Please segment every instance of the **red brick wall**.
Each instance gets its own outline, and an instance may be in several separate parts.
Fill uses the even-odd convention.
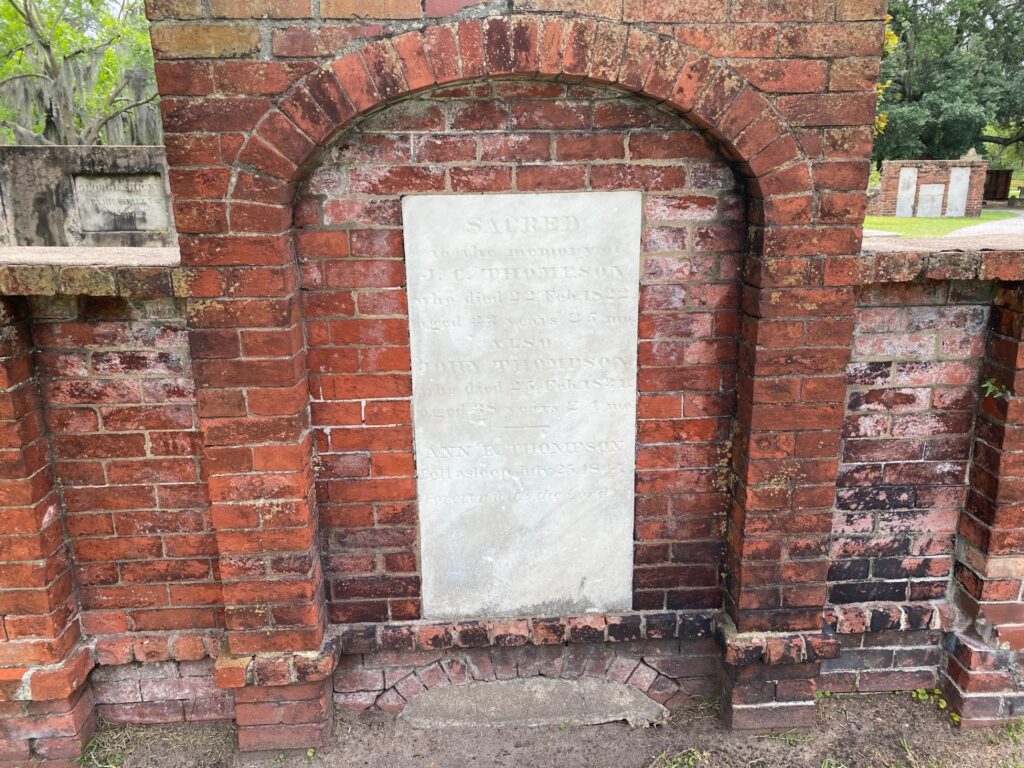
[[[134,653],[140,660],[167,658],[166,641],[179,641],[176,630],[215,630],[223,627],[221,590],[205,487],[201,479],[194,379],[182,306],[170,299],[139,300],[60,297],[34,300],[31,333],[36,349],[36,368],[46,404],[45,418],[65,512],[64,519],[75,563],[74,575],[82,610],[83,628],[91,635],[118,635],[117,648],[107,649],[120,660],[133,657],[131,633],[146,633],[147,641],[138,640]],[[165,642],[162,654],[152,645]]]
[[[136,723],[161,724],[231,720],[234,714],[234,701],[230,694],[217,687],[213,675],[213,659],[196,661],[139,663],[100,667],[92,675],[92,687],[98,716],[108,723]]]
[[[15,556],[1,567],[3,693],[45,702],[39,717],[68,712],[58,744],[46,741],[30,704],[0,713],[18,757],[68,751],[88,737],[95,705],[119,717],[186,717],[183,694],[195,694],[227,717],[232,707],[203,678],[178,683],[213,655],[215,686],[230,690],[242,747],[319,746],[327,736],[334,667],[376,672],[408,661],[407,686],[444,681],[433,662],[471,649],[516,646],[515,667],[579,653],[597,670],[609,656],[604,643],[717,638],[724,666],[720,680],[735,728],[791,726],[812,720],[815,681],[868,690],[933,680],[937,632],[952,626],[955,606],[944,598],[958,513],[964,605],[1018,643],[1024,620],[1009,572],[1017,561],[1018,368],[1021,259],[1012,253],[860,254],[884,3],[813,0],[806,3],[585,0],[570,9],[550,0],[468,3],[461,0],[255,0],[149,0],[183,268],[157,290],[140,271],[113,271],[91,284],[88,270],[0,270],[0,293],[22,296],[133,294],[138,288],[183,301],[55,298],[3,304],[3,507]],[[430,624],[410,621],[419,613],[407,324],[398,197],[405,192],[583,189],[641,188],[646,194],[640,359],[636,606],[657,612]],[[984,369],[1010,388],[1006,399],[982,401],[984,431],[972,435],[987,291],[971,281],[1000,287]],[[358,701],[390,706],[400,691],[363,682]],[[102,702],[82,686],[94,662],[130,667],[94,675]],[[671,686],[639,664],[641,689],[662,696]],[[961,514],[972,438],[975,444],[970,515]],[[138,662],[175,663],[152,685]],[[1008,716],[1008,699],[993,699],[971,711]],[[509,662],[498,649],[469,654]]]
[[[745,237],[744,206],[732,171],[709,143],[677,117],[611,91],[553,83],[509,82],[452,87],[390,108],[359,123],[330,151],[299,192],[297,242],[301,268],[325,561],[332,622],[379,621],[419,618],[418,539],[410,401],[411,384],[399,195],[409,193],[642,189],[646,191],[639,352],[635,609],[702,608],[718,606],[721,536],[727,504],[725,476],[734,394],[739,265]]]
[[[834,604],[936,600],[944,598],[953,564],[953,545],[958,516],[963,506],[975,412],[980,393],[977,383],[982,360],[991,294],[991,284],[960,282],[931,282],[900,285],[868,285],[859,292],[854,344],[847,372],[848,396],[829,572],[829,601]]]

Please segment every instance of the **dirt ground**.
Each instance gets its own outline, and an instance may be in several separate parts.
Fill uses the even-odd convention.
[[[871,696],[831,697],[819,701],[818,727],[802,734],[794,731],[759,737],[734,737],[725,732],[716,709],[700,700],[676,713],[665,726],[633,730],[622,722],[600,726],[416,731],[386,715],[339,713],[331,750],[240,755],[233,751],[233,733],[229,726],[195,726],[170,728],[110,727],[102,729],[83,762],[84,768],[463,768],[862,768],[1024,768],[1024,726],[965,731],[954,727],[934,703],[917,701],[906,693]]]

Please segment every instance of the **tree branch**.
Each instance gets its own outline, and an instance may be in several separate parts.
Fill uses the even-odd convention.
[[[94,144],[98,138],[101,130],[111,120],[131,110],[149,103],[158,98],[158,94],[155,93],[149,98],[131,103],[119,108],[110,114],[101,118],[98,118],[83,136],[83,144],[88,145]]]
[[[49,31],[49,36],[52,40],[55,36],[57,28],[67,12],[69,3],[65,1],[61,6],[58,12],[55,16]]]
[[[20,15],[27,23],[27,17],[26,10],[21,6],[19,6],[16,0],[7,0],[8,4],[13,8],[18,15]]]
[[[37,73],[24,73],[10,76],[1,80],[0,81],[0,88],[14,81],[21,79],[28,79],[32,78],[36,79],[40,79],[52,82],[51,78],[45,75]]]
[[[123,37],[119,34],[112,37],[105,42],[97,43],[88,47],[83,47],[75,49],[64,56],[65,60],[73,58],[86,53],[90,53],[103,50],[112,45]]]
[[[0,120],[0,127],[5,127],[13,130],[16,136],[22,137],[31,140],[31,143],[43,144],[48,145],[52,145],[53,143],[40,134],[38,134],[15,123],[4,120]]]
[[[4,63],[12,60],[17,54],[22,53],[31,47],[32,43],[25,43],[9,50],[4,58]]]
[[[984,142],[995,144],[1006,147],[1018,143],[1024,142],[1024,129],[1013,137],[1004,137],[989,135],[981,135],[980,140]]]

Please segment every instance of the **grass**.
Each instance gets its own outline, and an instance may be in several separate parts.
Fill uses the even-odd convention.
[[[986,210],[978,218],[906,218],[867,216],[864,224],[865,228],[893,232],[905,237],[942,237],[965,227],[981,223],[1013,218],[1014,214],[1006,211]]]
[[[234,729],[220,724],[193,724],[158,726],[136,725],[105,726],[100,728],[87,745],[78,761],[81,768],[139,768],[154,764],[152,756],[146,753],[155,747],[165,753],[190,755],[191,765],[202,765],[227,764],[234,750],[235,740]]]
[[[670,756],[668,751],[664,752],[656,758],[649,768],[696,768],[707,764],[708,753],[699,750],[695,748],[691,748],[683,752]]]

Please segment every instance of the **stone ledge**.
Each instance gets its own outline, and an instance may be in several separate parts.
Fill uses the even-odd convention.
[[[92,248],[0,247],[0,295],[26,296],[76,295],[133,298],[162,298],[186,295],[187,282],[180,273],[180,255],[177,248]]]
[[[864,252],[855,256],[830,257],[826,260],[824,282],[830,286],[898,283],[922,280],[977,280],[1010,281],[1024,280],[1024,245],[1019,238],[1010,238],[1013,247],[985,250],[972,239],[964,238],[963,249],[946,239],[922,241],[875,238],[865,241]]]
[[[0,248],[0,266],[20,265],[25,266],[127,268],[138,267],[175,267],[180,265],[180,253],[177,247],[93,247],[85,246],[51,247],[8,246]]]
[[[341,654],[371,653],[383,650],[430,650],[497,646],[542,645],[569,643],[612,643],[648,640],[710,638],[713,632],[715,611],[631,612],[619,614],[597,614],[569,617],[552,617],[521,619],[487,619],[453,622],[422,621],[334,626],[329,631],[338,642]]]
[[[739,633],[731,619],[723,614],[716,623],[716,641],[722,650],[724,664],[734,667],[747,666],[760,663],[769,666],[812,663],[820,660],[837,658],[841,650],[840,643],[833,629],[824,621],[821,632],[753,632]]]
[[[824,621],[839,634],[873,633],[890,631],[949,630],[964,623],[965,619],[955,605],[947,601],[937,601],[917,604],[860,604],[826,605],[823,612]]]

